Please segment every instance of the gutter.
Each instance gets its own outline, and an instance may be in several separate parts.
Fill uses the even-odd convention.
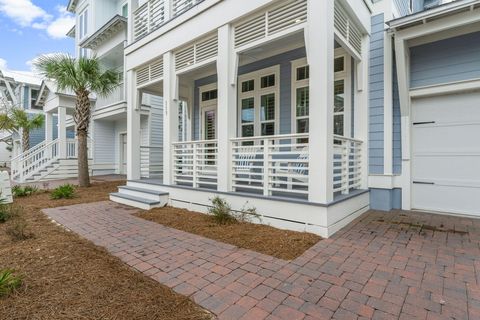
[[[437,17],[443,17],[465,11],[472,11],[476,6],[480,6],[480,0],[461,0],[442,5],[416,13],[392,20],[386,23],[389,27],[389,30],[394,32],[398,29],[402,29],[407,28],[414,25],[424,24],[430,20]]]

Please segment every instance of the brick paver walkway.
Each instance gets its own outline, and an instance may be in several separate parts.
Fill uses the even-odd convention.
[[[387,213],[369,212],[330,239],[321,241],[302,256],[292,261],[285,261],[166,227],[132,216],[132,209],[108,201],[44,210],[50,217],[73,231],[105,248],[129,265],[180,293],[189,296],[200,305],[217,315],[219,319],[357,319],[480,319],[480,220],[427,214],[398,212]]]

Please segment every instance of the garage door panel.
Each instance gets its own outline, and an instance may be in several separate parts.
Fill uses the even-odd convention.
[[[480,185],[480,155],[474,156],[460,156],[456,155],[448,156],[432,155],[434,156],[415,157],[415,164],[412,169],[412,174],[415,179],[426,180],[431,181],[448,179],[446,180],[465,181],[477,181]]]
[[[440,185],[412,184],[412,199],[416,209],[428,210],[429,211],[450,212],[459,214],[480,215],[480,188],[475,188],[453,187],[449,185],[444,186]]]
[[[480,92],[458,94],[418,99],[412,101],[412,208],[416,209],[474,215],[480,216]]]
[[[480,122],[475,124],[442,125],[418,126],[414,126],[413,138],[415,142],[413,150],[414,153],[421,152],[447,152],[451,151],[466,152],[480,152],[480,144],[478,135],[480,131]]]

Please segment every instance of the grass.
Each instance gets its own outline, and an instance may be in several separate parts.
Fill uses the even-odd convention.
[[[14,274],[14,271],[9,269],[3,269],[5,270],[0,270],[0,297],[8,296],[9,295],[15,290],[19,288],[22,284],[22,278],[19,276]]]

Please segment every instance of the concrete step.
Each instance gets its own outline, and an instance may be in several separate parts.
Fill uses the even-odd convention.
[[[117,192],[119,193],[110,193],[110,199],[111,201],[134,207],[139,208],[145,210],[149,210],[153,208],[165,206],[166,203],[162,203],[162,201],[158,200],[153,200],[142,197],[133,196],[128,194]]]
[[[126,186],[121,186],[117,189],[119,189],[119,193],[130,195],[136,197],[144,198],[152,200],[157,200],[162,201],[163,199],[161,198],[166,198],[165,201],[168,201],[168,192],[161,191],[143,188],[138,187]]]

